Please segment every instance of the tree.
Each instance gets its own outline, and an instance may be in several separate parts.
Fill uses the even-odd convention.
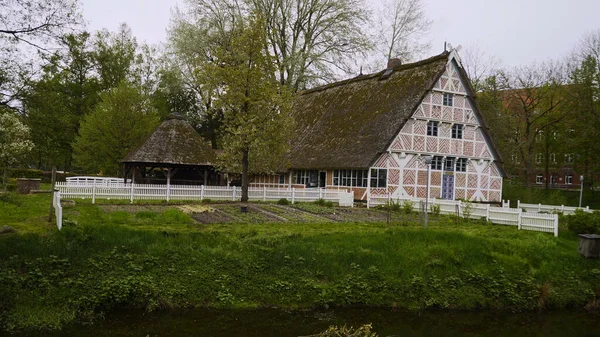
[[[74,145],[74,157],[77,165],[87,172],[100,172],[107,175],[120,175],[119,168],[119,163],[133,147],[137,146],[157,125],[159,120],[156,112],[149,102],[148,98],[141,93],[140,89],[123,81],[119,86],[108,90],[101,95],[100,101],[91,113],[84,117]]]
[[[77,0],[2,0],[0,4],[0,55],[0,105],[15,109],[19,109],[19,99],[26,86],[25,84],[35,72],[36,67],[32,56],[36,55],[35,51],[49,52],[46,45],[51,44],[70,31],[82,21]]]
[[[362,0],[248,0],[244,1],[224,0],[206,0],[194,1],[188,0],[187,4],[189,15],[180,12],[173,20],[171,31],[171,40],[176,44],[184,37],[200,56],[210,60],[210,46],[225,45],[230,38],[228,34],[253,13],[257,13],[264,18],[267,35],[265,45],[275,61],[277,77],[280,83],[296,90],[337,78],[341,72],[346,74],[352,72],[354,63],[353,58],[357,53],[366,52],[371,46],[365,27],[368,14]]]
[[[36,145],[33,156],[38,168],[48,168],[55,165],[61,166],[66,170],[71,170],[72,154],[72,144],[79,129],[80,122],[84,115],[89,114],[97,102],[100,90],[100,86],[95,74],[95,66],[90,36],[87,32],[66,35],[61,40],[61,49],[47,57],[47,63],[43,68],[43,74],[37,81],[33,81],[22,98],[27,124],[32,132],[32,139]]]
[[[475,91],[478,92],[484,88],[489,83],[485,83],[486,79],[493,77],[499,73],[500,60],[492,55],[489,55],[476,44],[474,44],[465,47],[464,52],[461,53],[461,62],[471,82],[471,84]]]
[[[291,97],[286,89],[274,76],[276,67],[275,61],[265,50],[266,37],[264,18],[257,16],[249,19],[247,23],[239,26],[232,36],[230,48],[221,48],[217,50],[215,56],[218,61],[210,64],[206,69],[214,86],[220,88],[221,94],[215,103],[224,111],[225,129],[223,144],[224,153],[221,157],[221,165],[227,172],[242,173],[242,202],[248,201],[249,173],[254,172],[267,173],[277,169],[281,164],[287,150],[291,126],[291,120],[289,113]]]
[[[18,162],[20,157],[30,151],[33,146],[32,142],[29,139],[29,130],[20,120],[18,116],[0,107],[0,163],[3,167],[3,190],[6,191],[7,175],[7,170],[8,166]]]
[[[398,58],[404,61],[409,61],[424,52],[429,50],[431,46],[429,42],[423,40],[427,35],[431,27],[432,21],[427,19],[421,0],[389,0],[384,2],[379,11],[379,20],[375,26],[376,30],[377,49],[379,53],[383,58],[384,62],[393,58]]]
[[[100,31],[96,35],[94,50],[94,57],[101,84],[104,89],[117,87],[121,82],[132,80],[138,45],[136,40],[133,36],[130,27],[123,23],[115,34],[106,30]]]

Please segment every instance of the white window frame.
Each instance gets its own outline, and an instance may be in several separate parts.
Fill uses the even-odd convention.
[[[572,164],[573,162],[573,156],[574,158],[573,154],[569,153],[567,154],[565,154],[565,164]]]
[[[453,124],[452,127],[451,138],[454,139],[463,139],[464,124]]]
[[[441,156],[433,156],[431,164],[431,170],[442,170],[444,162],[443,157]]]
[[[536,184],[542,184],[543,182],[543,175],[541,174],[537,174],[536,177]]]
[[[383,168],[372,168],[371,171],[371,188],[387,188],[387,169]]]
[[[536,164],[541,164],[543,159],[543,154],[541,153],[537,153],[535,156],[535,160]]]
[[[447,172],[454,172],[455,170],[456,158],[454,157],[446,157],[444,160],[444,165],[443,170]]]
[[[458,158],[456,161],[456,172],[467,172],[468,160],[467,158]]]
[[[450,93],[443,93],[443,106],[453,106],[453,102],[454,94]]]
[[[573,175],[570,173],[566,174],[565,175],[565,184],[570,185],[573,183]]]
[[[427,125],[427,136],[431,136],[436,137],[439,135],[439,122],[435,121],[429,121]]]

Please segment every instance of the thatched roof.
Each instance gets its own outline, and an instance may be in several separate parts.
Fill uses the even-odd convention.
[[[128,164],[161,164],[169,166],[185,165],[186,166],[209,166],[214,164],[216,157],[214,150],[193,128],[190,124],[177,115],[172,114],[167,117],[142,144],[130,152],[121,163]]]
[[[291,144],[291,168],[303,169],[367,168],[374,162],[381,152],[384,152],[425,96],[444,72],[449,59],[449,53],[445,53],[419,62],[394,67],[391,74],[382,71],[374,74],[366,75],[305,91],[297,97],[294,107],[294,116],[296,124],[296,132]]]

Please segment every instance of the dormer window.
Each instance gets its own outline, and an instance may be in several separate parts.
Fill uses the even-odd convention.
[[[429,121],[427,125],[427,136],[432,136],[437,137],[438,135],[438,122],[436,121]]]
[[[443,96],[443,105],[446,106],[453,106],[453,97],[454,95],[450,93],[444,93]]]

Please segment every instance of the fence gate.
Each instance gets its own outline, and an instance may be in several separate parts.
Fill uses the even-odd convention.
[[[443,176],[442,189],[442,198],[448,200],[453,200],[454,198],[454,175],[448,174],[444,174]]]

